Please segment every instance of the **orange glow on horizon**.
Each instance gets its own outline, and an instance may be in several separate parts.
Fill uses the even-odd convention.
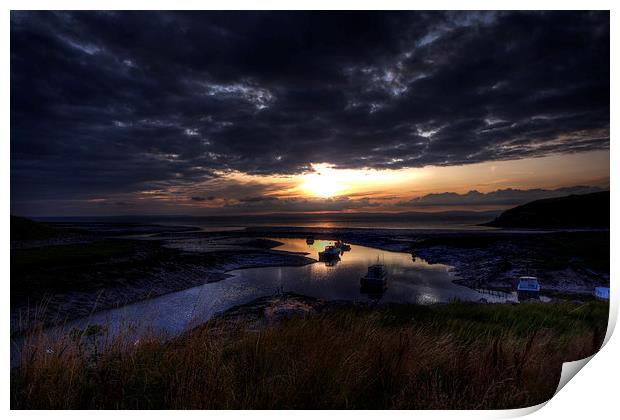
[[[484,193],[507,188],[522,189],[543,188],[550,189],[578,185],[602,185],[609,182],[609,150],[507,161],[497,161],[457,166],[429,166],[421,168],[389,169],[340,169],[326,163],[312,163],[312,171],[298,175],[282,176],[278,175],[258,176],[237,173],[224,176],[232,181],[246,183],[255,182],[264,186],[268,195],[280,198],[331,199],[338,197],[405,200],[433,193],[453,192],[461,194],[474,190]]]
[[[581,185],[609,187],[609,150],[507,161],[496,161],[457,166],[430,166],[419,168],[391,169],[349,169],[339,168],[327,163],[313,163],[307,173],[287,175],[252,175],[236,171],[220,172],[218,176],[197,184],[191,183],[146,190],[138,194],[119,195],[97,201],[125,201],[136,206],[136,213],[153,205],[164,206],[181,206],[190,211],[242,212],[250,214],[262,214],[276,212],[328,213],[333,212],[396,212],[411,211],[412,207],[403,207],[402,203],[428,194],[451,192],[461,194],[474,190],[485,193],[502,189],[551,189]],[[494,210],[506,207],[488,204],[480,208],[470,204],[466,207],[448,206],[423,207],[417,209],[429,212],[451,210]]]

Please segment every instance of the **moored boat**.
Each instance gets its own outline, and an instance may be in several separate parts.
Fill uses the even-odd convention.
[[[539,299],[540,291],[540,284],[537,278],[532,276],[523,276],[518,279],[517,290],[518,300]]]
[[[340,254],[340,249],[333,246],[326,246],[324,250],[319,252],[318,254],[319,256],[319,260],[323,261],[328,260],[335,259],[339,258]]]
[[[360,279],[360,283],[362,286],[373,287],[385,287],[387,284],[387,276],[388,276],[386,267],[382,264],[376,264],[368,267],[368,270],[366,275]]]

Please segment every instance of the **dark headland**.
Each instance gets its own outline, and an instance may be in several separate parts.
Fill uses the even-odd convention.
[[[527,203],[505,211],[493,221],[484,225],[488,226],[510,228],[539,228],[543,229],[576,228],[610,228],[610,195],[609,191],[593,193],[538,200]]]

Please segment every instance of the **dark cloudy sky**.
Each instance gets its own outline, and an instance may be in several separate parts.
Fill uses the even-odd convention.
[[[609,12],[496,13],[492,12],[307,12],[90,12],[70,13],[13,11],[11,15],[11,206],[14,213],[31,215],[164,213],[200,214],[260,211],[381,210],[416,202],[416,197],[432,193],[548,188],[588,185],[604,188],[609,181]]]

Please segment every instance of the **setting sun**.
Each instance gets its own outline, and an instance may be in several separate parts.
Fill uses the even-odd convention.
[[[297,192],[301,192],[303,196],[326,198],[349,195],[357,195],[380,196],[388,192],[400,191],[408,186],[412,186],[414,181],[429,174],[429,170],[416,168],[401,170],[347,169],[339,169],[327,163],[312,163],[312,172],[300,176]]]
[[[314,172],[303,176],[303,183],[300,187],[307,193],[316,197],[327,198],[339,195],[339,194],[343,193],[346,187],[339,178],[337,173],[327,165],[313,165]]]

